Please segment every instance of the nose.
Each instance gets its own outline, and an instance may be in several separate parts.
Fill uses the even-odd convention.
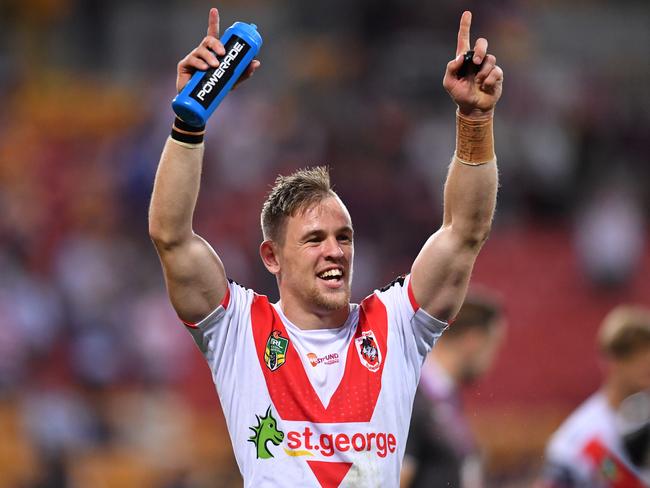
[[[338,259],[344,256],[344,254],[340,244],[337,239],[333,237],[325,240],[324,243],[324,251],[325,257],[334,259]]]

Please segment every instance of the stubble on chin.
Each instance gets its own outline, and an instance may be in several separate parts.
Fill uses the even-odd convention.
[[[330,295],[321,292],[314,287],[308,290],[308,300],[319,308],[329,311],[336,311],[349,306],[350,300],[350,293],[349,288],[344,291],[344,293],[334,293]]]

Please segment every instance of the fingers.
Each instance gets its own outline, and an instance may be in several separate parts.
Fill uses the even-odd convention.
[[[482,83],[480,87],[483,92],[489,93],[493,92],[498,84],[502,83],[503,79],[503,73],[502,69],[498,66],[494,66],[493,68]]]
[[[211,66],[201,58],[191,53],[181,60],[178,64],[178,73],[192,73],[197,70],[203,71],[207,70]]]
[[[217,55],[225,55],[225,49],[222,43],[214,37],[210,36],[206,36],[201,42],[197,48],[190,53],[190,57],[198,60],[198,64],[202,66],[201,70],[205,70],[209,67],[216,68],[219,64],[217,57]]]
[[[447,73],[452,76],[456,77],[457,73],[461,68],[463,64],[464,58],[464,54],[459,54],[452,60],[448,62],[447,67]]]
[[[254,58],[241,76],[239,80],[240,81],[250,78],[261,65],[260,61]]]
[[[225,47],[219,39],[220,30],[219,25],[219,11],[215,8],[211,8],[209,12],[208,25],[206,36],[197,47],[178,63],[177,68],[177,89],[180,91],[195,71],[205,71],[211,68],[217,68],[220,64],[217,56],[225,56],[226,52]],[[259,67],[261,63],[257,60],[253,60],[244,72],[240,77],[235,86],[252,76]]]
[[[496,65],[496,57],[491,54],[486,54],[484,58],[480,71],[475,75],[472,84],[476,84],[481,91],[488,93],[494,92],[496,86],[503,81],[503,72],[501,68]],[[463,65],[464,57],[462,54],[447,63],[447,68],[443,82],[443,85],[448,91],[459,78],[458,73]],[[471,81],[471,77],[466,78]]]
[[[225,48],[219,40],[211,36],[206,36],[196,48],[179,63],[179,71],[189,71],[200,70],[204,71],[211,67],[214,68],[218,67],[219,63],[217,58],[217,54],[221,55],[225,55]]]
[[[200,46],[194,50],[194,56],[203,62],[207,66],[202,69],[207,69],[208,66],[214,68],[218,68],[219,62],[214,52],[207,48],[202,46]]]
[[[207,36],[201,41],[200,47],[204,47],[212,51],[218,55],[223,56],[226,54],[225,48],[219,39],[212,36]]]
[[[261,65],[260,61],[256,59],[253,59],[247,68],[242,74],[234,86],[233,89],[237,88],[242,82],[252,77],[255,72]]]
[[[484,81],[496,65],[496,56],[489,54],[484,57],[483,64],[481,68],[478,72],[475,77],[476,82],[480,84]]]
[[[475,43],[473,60],[474,64],[479,65],[481,64],[487,52],[488,43],[485,38],[479,38]]]
[[[461,70],[463,61],[462,56],[470,51],[470,30],[472,18],[471,12],[465,10],[461,17],[458,35],[456,55],[458,56],[447,65],[447,71],[452,75],[459,77],[467,77],[466,71],[469,73],[476,73],[478,83],[485,78],[495,64],[495,60],[493,55],[489,63],[485,63],[487,57],[488,41],[484,38],[477,39],[472,50],[473,54],[472,62],[474,66]],[[477,76],[482,72],[482,77]]]
[[[219,18],[219,11],[215,8],[211,8],[209,14],[208,26],[207,31],[207,35],[212,37],[219,38],[220,29],[219,26],[220,19]]]
[[[458,33],[456,55],[462,54],[470,50],[470,30],[472,15],[470,11],[464,11],[461,17],[460,24]]]

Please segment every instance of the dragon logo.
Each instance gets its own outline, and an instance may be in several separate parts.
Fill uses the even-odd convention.
[[[355,339],[356,348],[361,362],[368,369],[373,372],[376,372],[379,368],[381,364],[382,358],[381,352],[378,345],[373,332],[372,331],[362,332],[361,337]]]
[[[256,454],[258,459],[268,459],[274,457],[267,447],[269,441],[276,446],[280,445],[284,438],[284,433],[278,429],[276,421],[272,415],[271,406],[269,406],[264,416],[256,415],[257,425],[248,428],[253,431],[253,435],[247,441],[254,443],[256,448]]]

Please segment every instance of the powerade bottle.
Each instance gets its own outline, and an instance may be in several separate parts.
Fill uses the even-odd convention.
[[[220,65],[216,68],[210,68],[206,71],[197,71],[183,89],[172,101],[172,107],[177,116],[188,124],[199,127],[205,125],[208,119],[257,54],[263,42],[255,24],[249,24],[242,22],[236,22],[226,30],[220,40],[224,45],[226,54],[218,57]]]

